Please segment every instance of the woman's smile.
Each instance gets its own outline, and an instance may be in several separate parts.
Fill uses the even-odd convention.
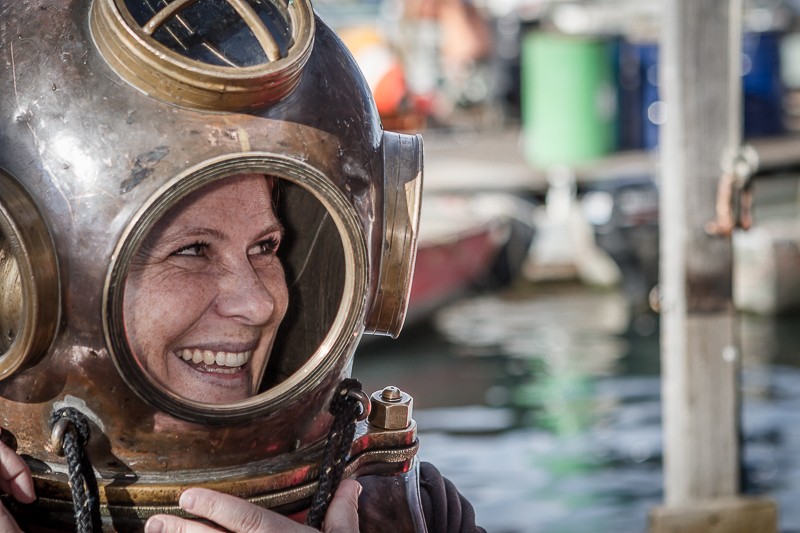
[[[193,364],[196,369],[202,371],[228,373],[230,374],[241,371],[241,369],[250,359],[252,355],[252,351],[238,352],[228,352],[196,349],[183,349],[174,353],[188,364]]]

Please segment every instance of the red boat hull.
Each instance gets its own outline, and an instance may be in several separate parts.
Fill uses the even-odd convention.
[[[457,234],[446,240],[420,242],[416,262],[409,304],[408,321],[429,313],[436,308],[469,290],[488,278],[504,243],[498,236],[498,227],[488,223]]]

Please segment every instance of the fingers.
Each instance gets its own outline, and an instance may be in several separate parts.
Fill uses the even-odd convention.
[[[0,505],[0,531],[4,532],[13,533],[22,533],[20,529],[6,508]]]
[[[302,533],[316,531],[295,522],[279,514],[266,510],[240,498],[201,488],[193,488],[185,491],[180,497],[179,504],[182,509],[198,517],[206,519],[235,533]],[[358,498],[362,487],[357,481],[347,479],[342,481],[331,503],[325,518],[324,533],[358,533]],[[157,515],[150,518],[145,526],[145,533],[218,533],[217,529],[201,523],[167,515]]]
[[[0,488],[9,493],[17,500],[23,503],[32,503],[36,498],[34,491],[32,476],[28,467],[24,460],[6,445],[0,442]]]
[[[26,462],[6,445],[0,442],[0,487],[4,492],[9,493],[17,500],[23,503],[32,503],[35,499],[32,476]],[[20,529],[7,509],[0,504],[0,531],[12,533],[22,533]]]
[[[286,517],[264,509],[241,498],[216,492],[208,489],[194,488],[185,491],[181,496],[179,502],[181,508],[199,517],[207,519],[231,531],[239,533],[287,533],[308,531],[307,529]],[[165,529],[164,532],[170,531],[191,533],[205,531],[205,529]]]
[[[145,523],[145,533],[219,533],[219,530],[198,522],[169,515],[154,515]]]
[[[242,499],[205,489],[189,489],[182,494],[179,501],[181,508],[196,515],[210,520],[232,531],[239,533],[254,533],[261,530],[264,519],[262,509]]]
[[[342,481],[333,498],[324,519],[324,533],[356,533],[359,531],[358,508],[358,499],[362,489],[361,485],[357,481],[350,479],[346,479]]]

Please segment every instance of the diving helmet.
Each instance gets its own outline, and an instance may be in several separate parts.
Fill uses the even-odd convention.
[[[173,512],[182,489],[197,485],[227,491],[287,514],[303,514],[320,476],[320,461],[332,420],[329,408],[341,382],[349,377],[355,349],[363,333],[397,336],[404,320],[415,253],[422,178],[421,137],[383,131],[371,94],[352,56],[306,0],[39,0],[11,4],[0,10],[0,50],[3,55],[0,98],[0,412],[3,440],[29,461],[39,499],[32,507],[16,506],[13,511],[28,524],[69,529],[71,505],[66,463],[49,422],[54,412],[68,407],[84,415],[92,432],[84,446],[98,481],[104,529],[135,530],[154,512]],[[418,446],[413,422],[401,408],[401,421],[359,422],[347,460],[347,475],[407,473]],[[408,406],[407,394],[383,391],[384,407]]]

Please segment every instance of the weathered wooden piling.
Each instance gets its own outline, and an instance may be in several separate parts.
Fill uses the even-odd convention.
[[[740,493],[739,393],[738,389],[739,355],[732,298],[732,247],[730,235],[709,235],[709,222],[715,220],[722,158],[741,143],[741,109],[739,72],[742,6],[740,0],[665,0],[661,43],[660,88],[666,107],[666,121],[661,128],[660,273],[661,341],[665,492],[664,505],[653,510],[650,517],[650,533],[737,533],[774,532],[777,528],[776,507],[770,501],[743,498]]]

